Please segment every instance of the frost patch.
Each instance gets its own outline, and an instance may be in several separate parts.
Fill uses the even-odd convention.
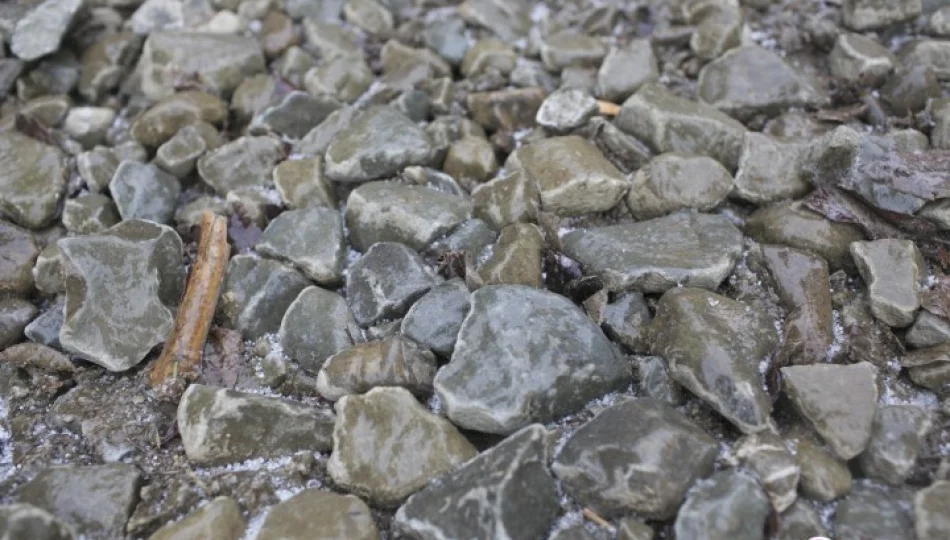
[[[259,534],[262,527],[271,508],[271,506],[263,509],[260,513],[249,521],[242,540],[255,540]]]
[[[826,353],[825,362],[831,362],[842,350],[844,345],[845,335],[845,330],[841,322],[841,316],[839,310],[833,310],[832,315],[833,340]]]
[[[199,475],[208,476],[215,476],[223,474],[239,472],[276,471],[286,467],[291,463],[291,456],[282,456],[284,457],[270,459],[260,458],[255,458],[242,462],[230,464],[222,466],[204,468],[196,467],[195,470]]]
[[[0,484],[12,476],[16,468],[13,461],[12,448],[12,435],[5,425],[9,415],[9,409],[5,400],[0,399]]]

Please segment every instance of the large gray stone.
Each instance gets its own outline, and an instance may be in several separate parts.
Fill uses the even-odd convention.
[[[811,499],[822,502],[829,502],[839,498],[851,490],[852,476],[846,462],[837,457],[814,442],[809,438],[798,440],[796,457],[801,470],[800,481],[800,488],[802,495]]]
[[[213,537],[219,540],[238,540],[243,537],[247,525],[238,504],[233,498],[221,496],[215,498],[176,522],[167,524],[150,536],[148,540],[187,540],[199,538],[209,538]]]
[[[369,326],[388,318],[398,318],[404,315],[411,305],[440,281],[419,255],[404,245],[387,242],[381,242],[372,245],[367,252],[348,269],[346,283],[347,301],[357,322],[362,326]]]
[[[776,512],[785,512],[796,500],[801,469],[781,437],[766,431],[742,437],[736,443],[734,452],[740,463],[756,474]]]
[[[799,143],[780,141],[761,133],[749,131],[745,135],[735,177],[735,188],[734,195],[742,200],[756,204],[768,203],[790,198],[798,198],[807,194],[811,187],[802,176],[801,164],[805,151],[805,145]]]
[[[7,540],[28,539],[59,540],[74,540],[74,534],[71,528],[56,517],[43,509],[29,504],[11,504],[0,507],[0,538]]]
[[[659,77],[659,67],[649,39],[635,39],[624,47],[611,49],[608,53],[600,67],[595,88],[595,96],[613,102],[622,102],[645,84],[655,82]]]
[[[362,339],[360,330],[343,297],[334,292],[312,286],[304,289],[288,307],[281,321],[278,336],[283,351],[306,370],[315,374],[319,371],[326,359],[335,354],[344,350]]]
[[[67,172],[64,158],[59,149],[12,130],[6,130],[0,134],[0,213],[21,226],[34,229],[43,227],[53,219],[65,190]]]
[[[284,96],[281,101],[261,111],[253,120],[248,129],[252,133],[275,133],[296,140],[300,139],[342,106],[340,102],[328,95],[312,96],[306,92],[300,91],[293,91]]]
[[[742,234],[725,217],[684,212],[638,223],[616,225],[593,229],[572,231],[561,238],[565,254],[581,263],[586,273],[598,275],[611,292],[634,290],[652,293],[663,292],[678,285],[715,289],[731,272],[742,251]]]
[[[218,313],[227,324],[243,333],[246,339],[256,339],[267,333],[277,332],[286,311],[302,290],[310,284],[299,272],[276,261],[262,259],[249,255],[239,255],[232,258],[229,263],[218,306]]]
[[[181,189],[178,179],[151,164],[144,164],[131,161],[122,161],[116,171],[109,185],[109,190],[114,200],[119,213],[123,220],[139,219],[152,221],[163,224],[171,223]]]
[[[182,397],[177,410],[177,421],[186,455],[191,462],[197,464],[221,464],[239,462],[255,458],[272,458],[300,451],[319,452],[330,450],[334,416],[332,412],[290,400],[263,396],[197,384],[191,384]]]
[[[910,474],[916,462],[919,453],[932,426],[932,416],[927,410],[911,405],[890,405],[881,407],[876,412],[868,446],[858,459],[861,468],[868,477],[894,485],[901,485]]]
[[[352,495],[344,495],[328,492],[318,488],[311,488],[303,491],[271,508],[255,539],[260,540],[380,540],[372,511],[363,501]]]
[[[414,304],[404,316],[400,329],[402,334],[442,357],[448,357],[452,354],[461,325],[470,308],[470,293],[462,280],[452,280],[434,287]]]
[[[733,189],[733,177],[717,160],[704,156],[692,156],[674,153],[665,153],[654,158],[634,175],[626,199],[626,204],[635,219],[640,220],[655,218],[677,211],[691,209],[702,211],[711,210],[720,204]]]
[[[285,211],[272,220],[265,230],[256,246],[256,250],[263,255],[288,262],[298,268],[309,278],[319,284],[330,286],[342,282],[345,260],[345,242],[342,218],[335,209],[312,207],[306,209]]]
[[[859,540],[863,538],[873,538],[877,540],[911,540],[915,538],[911,498],[903,490],[891,489],[864,481],[856,483],[849,496],[839,503],[834,516],[834,537],[844,540]]]
[[[533,422],[550,420],[573,411],[591,399],[628,385],[631,377],[630,369],[600,330],[579,308],[565,298],[547,291],[516,285],[485,286],[472,294],[470,310],[462,325],[450,363],[441,368],[435,379],[435,388],[448,417],[460,427],[491,433],[508,434]]]
[[[946,510],[950,504],[950,481],[944,480],[938,480],[928,487],[918,491],[914,498],[915,522],[915,529],[918,540],[940,540],[950,536],[950,517]]]
[[[915,244],[911,240],[889,239],[882,239],[868,242],[852,242],[850,249],[856,265],[867,286],[871,310],[876,319],[892,327],[905,327],[913,323],[920,304],[918,289],[926,272],[926,264]]]
[[[696,540],[764,540],[764,526],[771,510],[768,499],[753,475],[734,469],[730,469],[719,472],[706,481],[700,482],[687,498],[676,518],[674,529],[676,538]]]
[[[320,370],[316,383],[317,390],[325,399],[336,401],[347,395],[364,393],[381,386],[405,388],[417,396],[424,398],[432,394],[432,382],[438,368],[435,356],[412,341],[399,335],[393,335],[377,341],[356,344],[335,354],[327,359]]]
[[[524,428],[412,496],[396,513],[393,524],[394,530],[405,537],[423,540],[439,540],[453,538],[505,538],[513,540],[531,540],[544,537],[553,522],[558,510],[558,499],[554,480],[547,469],[548,455],[548,434],[542,425],[534,424]]]
[[[225,195],[230,191],[241,188],[254,187],[267,187],[271,182],[272,172],[276,164],[282,157],[282,146],[280,140],[270,136],[252,137],[248,136],[239,138],[204,154],[197,162],[197,167],[200,177],[221,195]]]
[[[69,29],[83,5],[83,0],[45,0],[30,11],[18,21],[10,40],[10,47],[13,54],[25,61],[32,61],[57,51],[64,36]]]

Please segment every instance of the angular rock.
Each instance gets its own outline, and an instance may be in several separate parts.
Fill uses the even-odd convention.
[[[940,83],[935,72],[933,65],[926,63],[922,65],[918,64],[902,65],[888,79],[880,89],[881,102],[896,114],[903,114],[914,113],[924,110],[931,99],[940,100],[943,96]],[[944,72],[944,77],[950,76]]]
[[[31,303],[25,300],[17,298],[4,298],[0,300],[0,351],[18,342],[22,339],[24,330],[37,315],[38,309]]]
[[[10,223],[0,220],[0,251],[3,255],[0,259],[0,294],[26,294],[33,290],[34,280],[32,273],[33,266],[40,252],[32,234],[28,231]]]
[[[925,310],[921,310],[918,315],[914,323],[909,329],[905,335],[905,340],[908,345],[915,348],[925,348],[950,343],[950,320],[933,314]]]
[[[327,95],[313,96],[306,92],[300,91],[292,91],[285,96],[277,103],[264,109],[253,119],[251,124],[248,128],[250,133],[257,134],[274,133],[295,140],[302,138],[331,114],[340,108],[342,104],[334,98]]]
[[[356,342],[361,340],[361,332],[343,297],[334,292],[312,286],[304,289],[288,307],[281,321],[278,336],[279,342],[284,352],[306,370],[314,374],[318,372],[326,359],[350,347]]]
[[[536,118],[537,123],[541,126],[551,130],[556,133],[567,133],[582,126],[599,111],[597,101],[587,93],[580,89],[565,88],[554,92],[545,99],[538,111]]]
[[[246,339],[256,339],[267,333],[277,332],[287,309],[305,287],[311,284],[299,272],[276,261],[262,259],[249,255],[238,255],[230,259],[218,306],[218,313],[227,325],[242,332]]]
[[[202,125],[204,129],[211,131],[216,138],[217,132],[214,127],[206,123],[184,126],[178,133],[159,147],[156,153],[155,160],[156,165],[170,174],[179,178],[185,177],[193,171],[198,158],[203,155],[209,146],[198,125]]]
[[[466,104],[471,114],[472,120],[489,131],[511,131],[534,127],[537,113],[547,93],[541,88],[531,87],[483,92],[469,93],[466,99]]]
[[[196,538],[207,538],[214,537],[223,540],[238,540],[243,537],[246,527],[245,521],[241,514],[240,508],[235,500],[229,497],[219,496],[177,521],[166,525],[150,536],[148,540],[186,540]]]
[[[804,538],[823,537],[828,537],[830,533],[815,509],[805,501],[797,501],[779,517],[779,528],[775,536],[776,540],[799,540]]]
[[[440,369],[435,380],[435,388],[448,417],[458,426],[489,433],[507,434],[536,421],[548,421],[575,410],[591,399],[627,385],[632,377],[629,368],[597,326],[576,306],[565,298],[547,291],[522,286],[503,285],[483,287],[472,294],[470,310],[462,325],[450,363]]]
[[[450,252],[458,252],[463,251],[471,254],[477,258],[497,239],[498,234],[494,231],[482,220],[476,218],[467,221],[458,226],[453,233],[430,245],[426,250],[427,254],[437,257],[446,255]]]
[[[878,408],[875,416],[870,440],[866,449],[858,458],[861,468],[868,477],[898,486],[902,484],[910,474],[932,425],[932,418],[930,413],[924,409],[911,405],[891,405]]]
[[[654,530],[647,524],[635,518],[625,518],[620,521],[617,527],[617,540],[652,540],[655,534]]]
[[[922,8],[922,0],[910,0],[894,3],[878,0],[844,0],[843,5],[843,10],[842,14],[844,25],[855,31],[862,31],[876,29],[912,19],[921,14]]]
[[[461,63],[470,45],[465,35],[465,23],[456,13],[441,13],[433,12],[426,17],[423,35],[426,46],[452,65],[457,65]]]
[[[514,540],[528,540],[543,537],[550,528],[558,511],[558,499],[554,480],[547,469],[548,456],[547,431],[540,424],[533,424],[522,429],[412,496],[396,513],[393,523],[394,530],[405,537],[432,540],[443,538],[508,538]]]
[[[56,302],[45,311],[33,320],[24,330],[24,334],[30,341],[51,347],[58,350],[63,350],[59,338],[60,331],[64,322],[64,301],[60,296]]]
[[[113,200],[101,194],[90,193],[66,201],[63,211],[62,219],[64,227],[70,232],[78,234],[94,234],[99,233],[118,223],[121,219]]]
[[[151,164],[144,164],[131,161],[122,161],[116,171],[109,185],[109,190],[119,214],[123,220],[141,219],[163,224],[171,223],[181,189],[179,180]]]
[[[509,75],[517,66],[518,57],[513,48],[495,38],[486,38],[478,41],[468,48],[461,62],[460,71],[466,77],[471,78],[494,71],[502,75]]]
[[[178,427],[187,458],[194,464],[217,464],[234,463],[256,458],[270,458],[302,451],[326,451],[330,449],[334,417],[333,412],[285,399],[268,397],[198,384],[191,384],[182,396],[177,412]]]
[[[182,91],[163,99],[144,112],[133,121],[130,131],[131,136],[141,144],[150,147],[158,147],[171,138],[184,127],[201,121],[220,126],[227,118],[227,104],[217,96],[201,91]]]
[[[511,42],[526,35],[531,27],[530,11],[519,2],[507,2],[503,0],[466,0],[458,7],[459,15],[471,24],[488,29],[505,42]]]
[[[494,229],[498,230],[515,223],[528,223],[536,221],[541,205],[540,193],[537,183],[528,179],[521,172],[516,172],[499,177],[478,186],[472,192],[472,200],[474,204],[474,214],[485,221]]]
[[[33,276],[37,290],[48,295],[55,295],[65,291],[64,284],[63,258],[61,252],[55,243],[51,243],[42,250],[37,257],[35,265],[33,269]]]
[[[633,177],[626,199],[626,204],[636,220],[644,220],[659,217],[679,210],[690,209],[701,211],[708,211],[719,205],[733,189],[733,180],[731,174],[718,162],[711,158],[703,156],[691,156],[674,153],[665,153],[654,158]]]
[[[14,540],[20,538],[27,539],[32,538],[48,540],[74,540],[74,534],[71,528],[56,517],[45,510],[29,504],[12,504],[0,506],[0,538]]]
[[[432,146],[424,131],[403,114],[391,107],[377,106],[360,113],[351,123],[340,130],[326,149],[326,175],[331,180],[341,182],[360,182],[393,176],[409,165],[427,165],[434,157]]]
[[[290,210],[283,212],[268,225],[256,246],[256,250],[262,255],[290,263],[317,284],[330,286],[342,282],[345,259],[345,242],[342,218],[335,209],[312,207],[299,210]]]
[[[950,344],[941,344],[933,347],[918,349],[903,355],[900,359],[902,366],[909,368],[909,377],[916,384],[941,393],[950,388]]]
[[[815,430],[841,459],[848,460],[862,453],[869,443],[878,395],[876,381],[877,369],[866,361],[851,365],[820,365],[782,367],[783,391],[789,398],[801,415]],[[849,392],[840,392],[845,387]]]
[[[950,480],[935,481],[932,485],[917,492],[914,499],[915,530],[918,540],[938,540],[950,536],[950,517],[945,510],[950,504]]]
[[[878,42],[860,34],[848,33],[841,33],[836,40],[834,47],[829,55],[829,67],[832,75],[852,84],[867,84],[873,87],[880,86],[894,69],[896,59],[890,51]]]
[[[604,44],[596,37],[569,30],[562,30],[544,38],[540,48],[541,58],[548,71],[557,72],[569,67],[598,67],[606,54]]]
[[[439,279],[418,254],[404,245],[388,242],[379,242],[371,246],[362,257],[353,264],[348,270],[346,282],[346,293],[347,301],[357,322],[364,327],[373,325],[387,318],[398,318],[405,314],[411,305],[439,282]]]
[[[69,29],[83,5],[83,0],[45,0],[27,13],[17,23],[10,40],[10,48],[12,53],[24,61],[32,61],[57,51],[64,36]]]
[[[610,50],[600,67],[595,88],[595,95],[602,99],[613,102],[621,102],[627,98],[645,84],[655,82],[659,77],[658,63],[649,39],[636,39],[624,48],[615,48]]]
[[[181,239],[171,228],[146,221],[132,220],[115,226],[100,235],[66,238],[57,242],[64,260],[66,299],[63,324],[59,337],[64,350],[112,371],[124,371],[139,363],[154,346],[165,341],[173,323],[173,309],[180,300],[184,277]]]
[[[352,495],[343,495],[323,491],[319,488],[311,488],[303,491],[271,508],[256,537],[257,540],[340,540],[344,539],[361,540],[379,540],[379,536],[371,509],[360,499]]]
[[[746,128],[739,122],[707,104],[678,97],[657,84],[647,84],[625,101],[615,121],[617,127],[648,144],[655,153],[676,152],[709,156],[719,161],[729,170],[735,170],[740,156],[743,139]]]
[[[719,6],[705,11],[699,11],[698,15],[701,19],[694,32],[690,35],[689,46],[696,56],[704,60],[712,60],[720,57],[729,50],[742,45],[744,18],[736,3]],[[704,7],[705,3],[697,2],[689,4]]]
[[[346,103],[353,103],[375,82],[373,73],[365,62],[358,58],[334,57],[327,62],[308,71],[303,82],[307,90],[311,95],[327,94],[331,95],[336,99]]]
[[[634,290],[650,293],[658,293],[679,285],[715,289],[731,272],[742,251],[742,235],[725,217],[690,213],[678,213],[664,217],[638,223],[617,225],[593,229],[571,231],[561,239],[565,254],[581,263],[586,273],[597,275],[611,292]]]
[[[477,271],[486,284],[499,284],[522,285],[538,288],[543,287],[542,264],[542,251],[544,247],[544,239],[538,227],[531,224],[514,224],[503,228],[488,260]]]
[[[403,319],[400,328],[402,334],[442,357],[449,357],[453,352],[461,325],[470,308],[469,291],[462,280],[453,280],[436,286],[414,303]]]
[[[365,395],[346,396],[336,403],[337,420],[333,433],[333,451],[327,465],[329,474],[337,485],[360,496],[381,507],[395,507],[402,503],[408,496],[424,487],[429,481],[452,470],[478,453],[449,421],[428,411],[405,388],[375,388]]]
[[[396,335],[375,341],[354,345],[329,357],[323,365],[318,375],[316,385],[320,395],[331,401],[336,401],[347,395],[362,394],[381,386],[405,388],[417,396],[426,397],[432,393],[432,382],[438,366],[434,355],[404,337]]]
[[[857,483],[847,497],[839,503],[834,516],[834,530],[836,538],[869,538],[895,540],[911,540],[915,539],[913,516],[911,512],[912,505],[909,495],[896,489],[891,489],[863,481]]]
[[[346,220],[351,242],[356,249],[365,251],[377,242],[399,242],[419,251],[435,240],[445,235],[461,223],[471,218],[473,207],[471,202],[462,197],[451,195],[421,186],[412,186],[389,181],[367,183],[353,190],[347,199]]]
[[[136,466],[125,464],[110,464],[91,466],[62,466],[45,469],[29,482],[20,486],[15,494],[18,502],[27,503],[47,511],[67,524],[78,534],[90,537],[117,538],[124,536],[126,524],[139,499],[139,488],[142,482],[142,474]]]
[[[789,451],[782,439],[777,435],[767,432],[762,432],[742,437],[738,440],[734,452],[741,464],[756,473],[776,512],[783,512],[796,502],[798,484],[801,470],[795,458]]]
[[[905,327],[913,323],[917,311],[920,306],[918,287],[926,272],[926,264],[916,246],[911,240],[881,239],[876,241],[851,243],[850,249],[856,265],[862,277],[867,285],[871,310],[876,319],[892,327]]]
[[[102,192],[107,188],[120,162],[115,152],[105,147],[97,147],[92,150],[79,154],[76,159],[76,165],[79,174],[91,192]]]
[[[71,108],[63,121],[62,128],[66,134],[87,149],[104,142],[107,131],[112,125],[116,115],[115,111],[107,107],[95,107],[81,106]]]
[[[782,142],[760,133],[750,131],[745,134],[735,177],[735,188],[734,195],[742,200],[756,204],[761,204],[802,197],[810,191],[811,187],[804,179],[801,170],[801,162],[804,156],[805,148],[803,144],[791,142]]]
[[[248,136],[237,139],[204,154],[197,162],[197,169],[202,179],[217,192],[222,195],[236,189],[251,187],[266,187],[270,184],[272,173],[276,164],[282,157],[283,150],[280,140],[274,137],[265,136],[257,137]]]
[[[458,180],[469,179],[479,182],[487,181],[498,169],[498,165],[492,145],[484,138],[467,136],[457,141],[450,146],[443,165],[443,172]]]
[[[23,227],[34,229],[43,227],[53,219],[65,190],[67,173],[63,156],[59,149],[11,130],[0,133],[0,214]]]
[[[583,506],[590,507],[605,516],[616,516],[634,512],[649,519],[664,520],[674,516],[687,491],[694,482],[712,473],[718,449],[715,440],[668,404],[653,399],[630,399],[607,408],[573,434],[553,463],[552,470],[564,483],[566,491]]]
[[[322,158],[316,157],[296,160],[286,160],[277,165],[273,171],[273,183],[283,202],[288,208],[295,209],[315,206],[320,207],[337,208],[336,194],[324,175]]]
[[[719,472],[704,482],[700,482],[687,498],[675,520],[674,530],[677,538],[688,538],[696,540],[714,540],[727,538],[735,540],[760,540],[764,538],[763,528],[770,512],[770,507],[768,499],[756,480],[752,475],[733,469]]]

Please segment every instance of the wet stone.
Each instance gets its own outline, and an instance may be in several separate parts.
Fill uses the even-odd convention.
[[[733,189],[733,179],[730,173],[718,162],[711,158],[703,156],[691,156],[674,153],[665,153],[654,158],[634,175],[626,199],[626,204],[635,219],[642,220],[659,217],[679,210],[692,209],[703,211],[711,210],[720,204]]]
[[[451,144],[443,164],[443,171],[458,180],[466,179],[481,182],[488,180],[497,171],[498,166],[493,147],[486,139],[480,137],[466,136]]]
[[[843,24],[854,31],[860,31],[876,29],[912,19],[921,14],[922,8],[921,0],[910,0],[894,3],[883,0],[846,0],[843,4]]]
[[[393,525],[398,533],[407,537],[428,539],[447,538],[487,538],[497,534],[515,540],[542,539],[553,523],[558,510],[557,493],[554,480],[547,469],[548,455],[547,431],[538,423],[524,428],[413,495],[396,513]]]
[[[320,285],[334,285],[342,282],[345,262],[345,243],[342,218],[335,209],[312,207],[306,209],[285,211],[271,221],[261,236],[255,248],[262,255],[290,263],[301,271],[306,276]]]
[[[597,326],[576,306],[564,297],[542,290],[513,285],[485,286],[472,294],[470,311],[463,322],[450,363],[441,368],[435,379],[435,388],[449,418],[460,427],[490,433],[507,434],[536,421],[548,421],[575,410],[592,398],[626,386],[630,382],[631,374],[626,364]]]
[[[424,487],[431,480],[454,469],[477,454],[476,450],[449,421],[428,411],[405,388],[374,388],[368,394],[343,397],[335,406],[338,417],[333,434],[333,450],[328,465],[328,471],[336,484],[378,506],[393,507],[400,505],[408,496]]]
[[[350,495],[344,495],[323,491],[318,488],[309,488],[272,507],[255,538],[259,540],[379,540],[379,536],[371,509],[357,497]]]
[[[172,228],[141,220],[131,220],[112,227],[100,235],[66,238],[57,242],[64,259],[66,298],[63,324],[59,337],[64,350],[112,371],[124,371],[139,363],[155,345],[164,342],[173,324],[174,308],[180,299],[184,277],[181,240]]]
[[[763,528],[770,512],[769,501],[754,476],[734,469],[719,472],[707,480],[700,482],[687,498],[676,518],[674,529],[677,538],[688,538],[698,540],[713,540],[727,538],[738,540],[760,540],[764,538]]]
[[[452,280],[436,286],[414,303],[401,322],[400,330],[402,334],[442,357],[447,358],[452,354],[461,325],[470,308],[469,291],[462,280]]]
[[[564,253],[581,264],[587,274],[597,275],[611,292],[634,290],[650,293],[660,293],[678,285],[714,289],[730,274],[742,251],[742,234],[724,217],[704,214],[678,213],[664,217],[637,223],[616,225],[593,229],[571,231],[562,238]]]
[[[935,481],[931,486],[918,491],[914,498],[915,531],[919,540],[938,540],[950,536],[950,517],[945,510],[950,504],[950,481]]]
[[[471,113],[472,120],[487,130],[492,131],[500,130],[507,131],[529,128],[534,126],[537,113],[546,95],[542,88],[530,87],[486,92],[477,92],[469,94],[466,99],[468,108]]]
[[[538,111],[536,119],[538,124],[556,133],[567,133],[582,126],[598,112],[599,108],[596,100],[584,91],[576,89],[567,88],[556,91],[546,98]]]
[[[549,71],[558,72],[568,67],[598,67],[606,54],[605,47],[599,38],[565,30],[544,38],[541,48],[541,58],[545,66]]]
[[[862,453],[869,444],[878,395],[876,383],[877,369],[867,361],[851,365],[834,365],[820,364],[805,366],[795,366],[780,368],[783,379],[783,391],[802,416],[815,430],[840,458],[848,460]],[[835,389],[848,388],[847,394]]]
[[[70,527],[48,512],[38,507],[28,504],[12,504],[0,506],[0,538],[10,539],[25,538],[32,538],[48,540],[74,540],[74,533]]]
[[[302,138],[315,127],[325,120],[327,116],[341,107],[341,103],[331,96],[325,95],[312,96],[306,92],[298,91],[289,92],[279,103],[262,110],[253,120],[248,129],[249,133],[256,134],[276,133],[294,140]]]
[[[21,226],[29,228],[41,228],[50,222],[55,215],[66,186],[66,170],[63,156],[58,149],[10,130],[0,133],[0,214]]]
[[[417,253],[402,244],[387,242],[379,242],[371,246],[364,255],[349,268],[346,281],[347,301],[357,322],[364,327],[370,326],[388,318],[398,318],[405,314],[413,303],[420,298],[440,280]]]
[[[648,163],[653,156],[653,151],[643,142],[621,130],[612,123],[601,117],[595,117],[589,121],[588,125],[592,132],[592,140],[611,162],[622,172],[626,174],[636,171]]]
[[[70,526],[78,534],[93,537],[116,538],[124,535],[126,523],[139,499],[139,488],[143,479],[139,470],[135,465],[121,464],[109,464],[93,466],[62,466],[45,469],[29,482],[19,487],[15,497],[18,502],[27,503],[47,511]]]
[[[839,503],[834,516],[834,527],[835,537],[846,539],[872,538],[884,540],[911,540],[915,538],[913,517],[911,511],[911,500],[904,492],[873,484],[868,481],[857,482],[849,495]]]
[[[286,0],[286,6],[287,14],[291,16],[294,20],[298,20],[302,18],[306,20],[333,21],[339,21],[344,0]]]
[[[802,197],[811,190],[811,186],[806,182],[801,173],[801,162],[804,156],[805,146],[795,142],[783,142],[763,134],[750,131],[745,134],[735,177],[735,196],[750,203],[761,204]]]
[[[312,207],[319,207],[336,208],[336,194],[324,175],[322,158],[315,157],[296,160],[286,160],[277,165],[273,171],[273,183],[285,206],[292,209]]]
[[[906,344],[916,348],[923,348],[950,343],[950,321],[944,318],[933,314],[923,309],[919,313],[914,323],[905,335]]]
[[[642,352],[646,349],[645,339],[645,329],[653,318],[642,293],[636,292],[619,294],[615,299],[604,307],[601,323],[606,334],[630,349],[637,352]],[[663,361],[663,370],[666,371],[666,365]],[[659,397],[652,395],[648,397]]]
[[[368,65],[362,59],[343,57],[334,57],[327,62],[308,71],[305,77],[304,83],[307,90],[310,94],[315,95],[326,93],[343,102],[350,103],[354,102],[370,87],[374,80],[374,76]]]
[[[198,159],[209,149],[200,128],[196,125],[188,125],[179,130],[174,136],[160,146],[156,152],[155,163],[161,169],[178,178],[182,178],[189,175],[193,170]],[[204,124],[208,128],[215,130],[210,124]]]
[[[886,48],[876,41],[860,34],[842,33],[838,37],[829,56],[829,65],[832,75],[853,84],[861,83],[876,87],[881,85],[894,68],[896,59]]]
[[[220,496],[215,498],[176,522],[166,525],[150,536],[148,540],[186,540],[194,538],[209,537],[213,536],[222,540],[239,540],[243,535],[246,528],[246,524],[236,501],[229,497]]]
[[[113,200],[104,195],[92,193],[66,200],[62,217],[63,224],[67,231],[79,234],[95,234],[100,233],[118,223],[121,219]]]
[[[470,253],[477,258],[486,248],[494,243],[499,233],[492,230],[483,220],[475,218],[461,224],[449,235],[430,245],[425,252],[438,256],[450,252],[463,252]]]
[[[273,169],[284,153],[279,139],[268,136],[245,136],[205,153],[197,162],[197,168],[201,178],[219,194],[225,195],[231,190],[250,187],[267,187],[270,183]]]
[[[73,22],[83,5],[83,0],[45,0],[27,13],[23,18],[18,21],[10,40],[10,48],[12,53],[24,61],[32,61],[54,52],[59,48],[62,39]]]
[[[127,161],[122,161],[108,187],[119,214],[123,220],[139,219],[152,221],[163,224],[171,224],[181,187],[178,179],[161,170],[154,165]]]
[[[347,395],[366,393],[372,389],[380,386],[405,388],[418,397],[426,397],[432,393],[432,381],[438,368],[435,356],[412,341],[396,334],[380,340],[354,345],[329,357],[319,372],[317,380],[317,389],[324,398],[334,402]]]
[[[238,255],[230,259],[218,307],[218,313],[229,326],[242,332],[246,339],[256,339],[267,333],[276,332],[280,327],[282,318],[290,305],[302,290],[310,284],[305,277],[295,270],[276,261],[262,259],[249,255]]]
[[[910,474],[932,424],[931,414],[922,408],[910,405],[892,405],[879,408],[875,416],[870,440],[866,449],[858,458],[861,468],[868,477],[893,485],[901,485]]]
[[[542,288],[542,250],[544,246],[544,240],[540,231],[537,226],[530,224],[512,224],[502,229],[499,237],[493,248],[492,255],[479,269],[479,274],[486,284],[501,284],[522,285],[538,288]]]
[[[181,128],[201,121],[219,126],[228,118],[227,104],[218,97],[208,93],[199,91],[183,91],[162,99],[135,119],[130,129],[131,136],[142,145],[149,147],[158,147],[174,136]]]
[[[267,458],[290,454],[299,451],[327,451],[331,446],[331,433],[334,423],[334,416],[332,412],[289,400],[263,396],[197,384],[192,384],[181,398],[177,414],[178,426],[187,458],[194,464],[219,464],[239,462],[255,458]]]
[[[581,504],[609,517],[634,512],[649,519],[668,519],[674,516],[687,491],[695,481],[712,473],[718,447],[714,439],[668,404],[650,399],[630,399],[607,408],[573,434],[555,460],[551,470],[563,481],[568,493]]]
[[[34,279],[32,273],[32,269],[40,251],[33,236],[29,231],[0,219],[0,253],[4,253],[0,260],[0,293],[9,294],[27,294],[34,288]]]
[[[658,63],[649,40],[645,39],[636,39],[625,47],[611,49],[605,58],[599,69],[595,89],[595,96],[613,102],[621,102],[627,98],[645,84],[655,82],[659,77]]]
[[[366,183],[351,192],[347,200],[346,221],[351,241],[356,249],[364,251],[377,242],[400,242],[418,251],[449,232],[472,216],[472,203],[465,198],[447,194],[420,186],[412,186],[390,181]]]
[[[18,342],[22,339],[24,330],[36,316],[38,312],[37,308],[31,303],[22,299],[12,297],[0,299],[0,351]]]
[[[523,173],[515,172],[494,179],[484,184],[477,186],[472,192],[472,200],[474,204],[474,214],[486,222],[494,229],[499,230],[511,224],[536,221],[541,205],[540,193],[536,182],[529,180]]]
[[[783,513],[796,501],[800,470],[796,460],[780,437],[767,431],[741,437],[736,443],[735,454],[741,464],[756,473],[775,510]]]
[[[920,305],[918,286],[926,271],[926,264],[914,243],[909,240],[887,239],[868,242],[856,242],[851,245],[851,252],[860,273],[868,287],[871,310],[876,319],[892,327],[905,327],[913,323],[917,311]]]
[[[288,308],[281,321],[278,338],[283,351],[309,372],[316,374],[320,369],[327,358],[348,348],[361,339],[361,333],[343,297],[334,292],[313,286],[305,288]]]

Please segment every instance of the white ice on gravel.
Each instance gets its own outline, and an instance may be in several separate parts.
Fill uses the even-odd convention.
[[[4,399],[0,398],[0,482],[4,481],[14,474],[15,468],[12,452],[12,435],[6,427],[9,413],[8,405]]]

